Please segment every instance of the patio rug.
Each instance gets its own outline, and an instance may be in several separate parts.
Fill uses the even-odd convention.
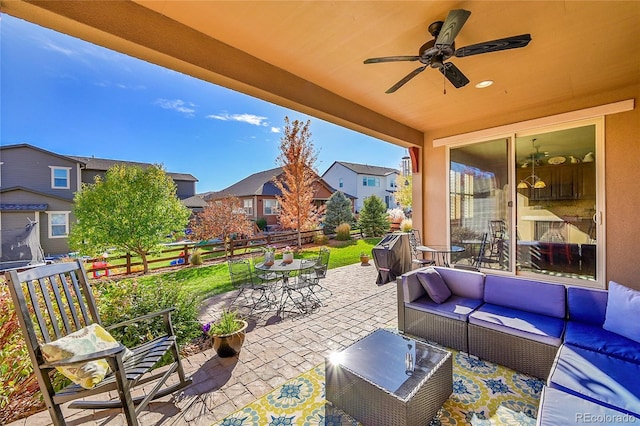
[[[432,426],[457,425],[491,426],[504,425],[535,425],[540,394],[544,382],[499,365],[473,358],[452,350],[454,356],[453,363],[453,393],[432,421]],[[313,369],[286,383],[263,397],[215,424],[220,426],[269,425],[359,425],[359,423],[348,415],[327,403],[324,397],[324,362]]]

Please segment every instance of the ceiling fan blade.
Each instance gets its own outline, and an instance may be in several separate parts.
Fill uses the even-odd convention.
[[[417,56],[388,56],[390,57],[386,57],[370,58],[365,60],[363,64],[376,63],[388,62],[403,61],[415,61],[419,59],[421,57]]]
[[[393,86],[386,91],[385,93],[389,94],[393,93],[401,87],[418,74],[422,72],[427,67],[426,65],[417,68],[411,72]]]
[[[453,64],[453,63],[449,62],[444,64],[440,69],[439,67],[440,72],[452,83],[454,87],[459,88],[464,86],[470,82],[464,74]]]
[[[451,10],[446,19],[435,42],[435,46],[439,48],[448,47],[454,43],[455,38],[462,28],[471,13],[469,11],[462,9],[458,9],[456,10]]]
[[[454,54],[457,57],[462,57],[498,51],[517,48],[526,47],[531,40],[530,34],[523,34],[521,35],[480,43],[468,46],[457,49]]]

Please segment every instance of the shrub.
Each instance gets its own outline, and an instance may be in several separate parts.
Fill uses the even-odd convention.
[[[188,294],[175,282],[158,278],[145,283],[135,280],[108,281],[95,284],[97,292],[98,307],[103,323],[107,325],[130,319],[167,308],[172,306],[176,308],[171,314],[172,324],[180,347],[202,334],[197,320],[199,300],[195,300]],[[112,335],[124,345],[130,347],[136,346],[164,331],[163,317],[159,317],[155,320],[113,330]]]
[[[194,266],[197,266],[202,265],[203,261],[202,254],[200,250],[199,249],[195,249],[192,253],[190,257],[190,264]]]
[[[412,231],[413,228],[412,223],[412,219],[406,218],[408,219],[403,219],[401,223],[400,224],[400,230],[403,232],[408,232]]]
[[[313,238],[314,244],[321,245],[326,245],[328,242],[328,236],[319,231],[315,233]]]
[[[256,226],[262,231],[264,231],[265,230],[267,226],[267,222],[266,218],[262,217],[261,217],[256,220]]]
[[[347,223],[343,223],[339,225],[338,225],[336,229],[336,240],[342,241],[346,241],[351,239],[350,230],[351,232],[351,226]]]
[[[0,279],[0,424],[5,424],[17,419],[17,415],[28,415],[33,411],[43,408],[43,404],[39,395],[39,387],[34,374],[28,351],[23,339],[15,310],[6,285]]]

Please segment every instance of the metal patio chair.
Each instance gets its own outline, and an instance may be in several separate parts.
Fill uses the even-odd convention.
[[[232,306],[248,308],[250,310],[249,315],[256,312],[267,310],[273,305],[272,292],[268,283],[257,278],[253,272],[253,266],[249,260],[229,260],[228,265],[232,286],[239,291],[231,303]]]
[[[103,326],[86,272],[81,261],[59,263],[37,267],[20,273],[13,269],[5,273],[10,292],[39,386],[53,423],[57,426],[66,424],[60,405],[71,401],[70,408],[99,409],[122,408],[128,425],[138,425],[137,417],[150,401],[178,391],[191,383],[191,379],[185,377],[171,321],[171,308],[109,326]],[[60,343],[62,338],[72,333],[77,336],[100,324],[107,331],[160,317],[164,322],[164,333],[132,349],[133,354],[125,358],[125,353],[130,352],[121,343],[113,342],[108,349],[97,352],[81,354],[69,358],[65,350],[60,353],[68,358],[47,362],[43,350],[45,344]],[[105,359],[112,371],[92,388],[86,389],[77,384],[73,384],[55,392],[50,374],[58,367],[75,368],[76,364]],[[172,354],[173,362],[159,373],[149,373],[166,352]],[[97,394],[104,394],[105,400],[76,400]],[[177,383],[169,384],[169,380],[175,371],[179,375]],[[134,389],[144,390],[146,394],[132,397]],[[117,390],[118,399],[111,399],[108,392]],[[152,386],[146,383],[157,382]]]

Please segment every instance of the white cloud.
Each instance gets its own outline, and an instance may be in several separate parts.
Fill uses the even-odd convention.
[[[207,116],[207,118],[215,119],[225,121],[235,121],[242,122],[258,126],[265,125],[267,117],[264,117],[246,113],[240,114],[226,114],[212,114]]]
[[[193,116],[195,112],[194,108],[196,105],[192,103],[187,103],[182,100],[178,99],[172,100],[163,99],[159,99],[154,102],[162,108],[174,110],[185,114],[189,116]]]
[[[277,127],[271,127],[271,133],[280,133],[281,131],[281,129]]]
[[[44,42],[44,45],[45,49],[61,53],[69,57],[78,54],[74,50],[62,47],[48,40]]]

